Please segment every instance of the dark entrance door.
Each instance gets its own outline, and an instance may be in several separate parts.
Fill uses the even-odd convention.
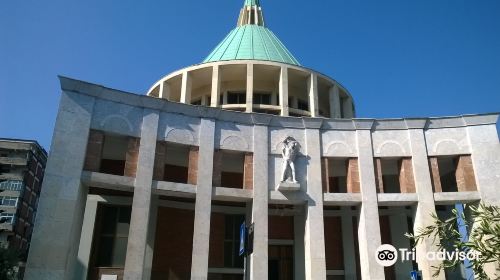
[[[293,246],[289,245],[269,245],[269,255],[268,274],[269,280],[293,280]]]

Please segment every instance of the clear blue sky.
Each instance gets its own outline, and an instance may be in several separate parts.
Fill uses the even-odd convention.
[[[323,72],[341,82],[354,96],[359,117],[397,117],[440,116],[500,111],[500,0],[384,0],[380,1],[336,0],[279,1],[275,0],[262,0],[267,24],[277,35],[304,66]],[[63,75],[119,89],[143,94],[160,77],[172,71],[200,62],[235,25],[243,0],[191,1],[143,1],[61,0],[41,1],[28,0],[24,1],[2,1],[0,9],[0,137],[37,139],[47,150],[50,145],[60,94],[57,75]]]

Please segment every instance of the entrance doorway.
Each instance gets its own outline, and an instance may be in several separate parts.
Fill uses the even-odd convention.
[[[293,280],[293,245],[269,245],[269,255],[268,274],[269,280]]]

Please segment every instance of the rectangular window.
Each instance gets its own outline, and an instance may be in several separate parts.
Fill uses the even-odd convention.
[[[253,182],[252,175],[253,177],[252,161],[253,159],[252,154],[226,150],[217,150],[214,154],[213,184],[212,186],[229,188],[250,189],[253,187]]]
[[[253,99],[253,103],[256,104],[272,105],[271,104],[271,94],[269,93],[254,93]]]
[[[326,158],[322,158],[322,177],[323,191],[326,193],[359,193],[360,190],[359,185],[359,180],[357,160],[356,158],[324,157]]]
[[[336,159],[325,159],[328,160],[328,184],[326,192],[331,193],[347,193],[347,159],[340,159],[334,158]]]
[[[105,205],[100,208],[99,218],[98,233],[95,240],[96,260],[96,267],[124,267],[127,247],[130,222],[131,210],[131,206],[113,206]]]
[[[196,184],[197,180],[197,174],[198,148],[192,146],[163,142],[157,142],[154,172],[153,176],[154,180],[181,183],[186,184]]]
[[[309,106],[308,102],[300,99],[298,101],[298,108],[296,108],[302,110],[307,111],[309,110]]]
[[[126,155],[128,148],[128,137],[109,135],[105,135],[104,140],[103,146],[102,157],[100,167],[100,172],[103,173],[123,176],[125,167],[126,159]]]
[[[192,105],[202,105],[202,100],[201,99],[197,99],[197,100],[191,102]]]
[[[15,220],[15,215],[12,213],[1,213],[0,216],[0,221],[4,223],[13,224]]]
[[[477,190],[474,172],[470,155],[461,155],[459,156],[449,156],[431,157],[429,165],[431,169],[434,191],[437,192],[446,192],[469,191],[475,191]]]
[[[11,169],[9,165],[0,165],[0,174],[9,173]]]
[[[375,170],[377,189],[378,193],[415,193],[415,184],[413,174],[411,158],[375,158]]]
[[[12,180],[14,181],[8,180],[10,181],[5,181],[0,183],[0,190],[5,190],[20,191],[22,188],[23,183],[22,181]]]
[[[1,196],[3,197],[0,197],[0,205],[7,206],[13,206],[15,207],[17,205],[18,197],[5,196]]]
[[[227,100],[227,104],[246,104],[246,93],[244,92],[228,92]]]
[[[224,267],[229,268],[243,268],[243,257],[239,255],[239,240],[240,238],[239,233],[241,225],[246,218],[242,215],[226,215],[225,217],[224,252]]]

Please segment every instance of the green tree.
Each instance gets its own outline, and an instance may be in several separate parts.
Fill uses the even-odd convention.
[[[486,273],[485,268],[486,264],[494,263],[496,267],[500,266],[500,207],[489,205],[481,204],[477,206],[469,205],[464,206],[465,211],[460,212],[455,209],[452,210],[453,215],[448,219],[442,220],[435,214],[431,215],[434,220],[432,225],[417,230],[415,235],[406,233],[406,236],[414,241],[415,246],[420,242],[427,238],[431,238],[440,250],[467,252],[471,250],[476,253],[477,257],[469,260],[470,266],[474,271],[476,277],[480,279],[490,279]],[[433,267],[435,270],[433,276],[437,276],[440,272],[446,269],[455,269],[461,264],[460,260],[455,259],[453,260],[446,260],[439,265]],[[463,240],[458,228],[464,226],[469,234],[468,240]],[[464,212],[470,211],[470,219],[466,219]]]

